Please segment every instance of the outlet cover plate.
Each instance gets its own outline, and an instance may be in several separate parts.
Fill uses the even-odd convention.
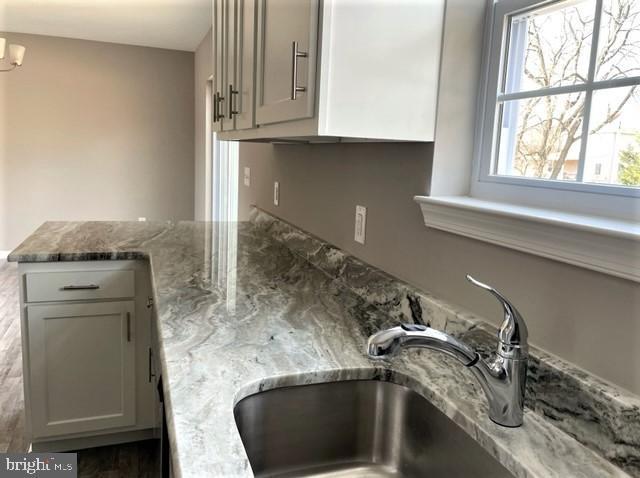
[[[359,243],[365,245],[366,226],[366,222],[367,208],[363,206],[358,205],[356,206],[355,223],[355,231],[354,240]]]

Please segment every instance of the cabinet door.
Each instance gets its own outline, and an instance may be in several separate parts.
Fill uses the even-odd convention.
[[[213,52],[214,56],[213,61],[213,89],[212,96],[213,126],[212,128],[214,132],[222,131],[223,126],[224,114],[225,86],[226,82],[225,75],[226,66],[224,24],[225,25],[224,19],[226,12],[226,0],[213,0],[213,15],[212,24]]]
[[[256,13],[255,0],[235,0],[236,5],[235,12],[235,40],[236,50],[234,68],[235,66],[235,81],[233,85],[232,104],[236,130],[253,128],[255,124],[255,57]]]
[[[31,404],[31,417],[33,433],[36,438],[131,426],[135,425],[135,307],[133,301],[44,305],[28,305],[27,312],[30,369],[29,373]]]
[[[214,19],[215,31],[214,35],[216,82],[216,90],[218,94],[215,100],[217,104],[215,131],[227,131],[252,128],[255,124],[254,88],[255,66],[255,35],[256,13],[254,0],[214,0]]]
[[[266,124],[312,117],[314,113],[317,39],[318,31],[318,0],[258,0],[257,71],[257,96],[256,119],[257,124]]]
[[[237,15],[238,0],[222,0],[223,5],[222,9],[223,13],[222,41],[224,49],[223,56],[223,73],[222,77],[223,83],[221,108],[219,111],[221,117],[222,131],[230,131],[235,129],[235,112],[234,105],[237,94],[236,69],[235,64],[237,52],[236,37]]]

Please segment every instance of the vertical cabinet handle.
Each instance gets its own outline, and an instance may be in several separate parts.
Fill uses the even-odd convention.
[[[291,100],[296,100],[298,92],[306,92],[306,87],[302,86],[298,86],[297,82],[298,72],[298,58],[307,58],[309,53],[305,52],[299,51],[298,46],[298,42],[294,41],[292,43],[292,70],[291,93]]]
[[[148,382],[151,383],[152,379],[155,375],[154,373],[153,375],[153,366],[152,361],[153,351],[151,347],[149,347],[148,350]]]
[[[219,92],[214,93],[213,104],[213,119],[214,123],[216,123],[226,116],[220,112],[220,103],[224,101],[225,97],[221,96]]]
[[[214,103],[213,110],[214,122],[218,122],[219,121],[223,118],[225,117],[223,113],[221,113],[220,103],[222,103],[225,99],[225,97],[221,96],[219,92],[216,92],[214,96]]]
[[[127,312],[126,317],[126,330],[127,342],[131,342],[131,317],[129,312]]]
[[[233,106],[234,100],[233,102],[234,95],[238,95],[238,91],[233,89],[233,85],[229,84],[228,97],[228,116],[230,119],[233,118],[233,115],[237,115],[238,111],[234,110]]]
[[[213,96],[212,106],[213,112],[213,122],[216,123],[219,121],[218,108],[218,97],[219,95],[217,91]]]

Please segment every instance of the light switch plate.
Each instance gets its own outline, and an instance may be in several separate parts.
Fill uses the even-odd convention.
[[[274,183],[274,190],[273,201],[275,206],[279,206],[279,182],[277,181],[275,182]]]
[[[244,167],[244,186],[249,187],[251,184],[251,172],[249,167]]]
[[[354,240],[359,243],[365,245],[366,222],[367,208],[363,206],[358,205],[356,206],[355,225],[355,233]]]

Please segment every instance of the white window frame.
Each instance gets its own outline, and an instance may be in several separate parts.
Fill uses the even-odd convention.
[[[491,5],[486,25],[483,68],[479,101],[474,164],[470,196],[493,201],[509,201],[532,207],[559,209],[560,204],[565,211],[581,214],[592,214],[629,220],[638,220],[640,216],[640,188],[612,185],[603,185],[555,180],[502,176],[491,174],[493,164],[496,159],[495,144],[498,138],[497,123],[498,103],[502,100],[523,99],[541,95],[539,90],[505,94],[499,91],[502,77],[506,73],[505,54],[508,40],[506,32],[509,17],[546,4],[552,4],[562,0],[500,0]],[[587,85],[570,85],[545,89],[545,94],[556,94],[586,91],[585,118],[589,117],[593,91],[605,88],[640,85],[640,77],[624,78],[606,81],[594,81],[595,67],[595,56],[597,52],[602,0],[597,0],[588,81]],[[580,175],[585,165],[585,141],[582,145],[580,155]],[[588,121],[583,121],[583,137],[588,131]]]

